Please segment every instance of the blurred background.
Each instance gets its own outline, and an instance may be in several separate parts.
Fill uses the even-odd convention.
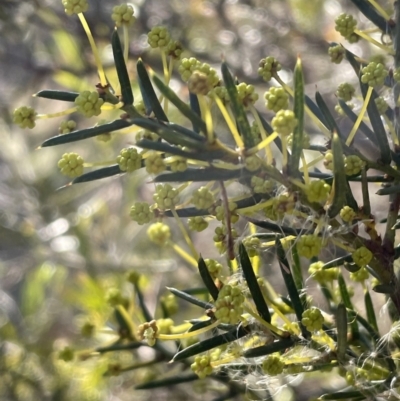
[[[185,280],[198,281],[197,275],[180,259],[169,251],[147,246],[143,239],[146,228],[130,222],[129,209],[135,200],[151,200],[152,186],[145,175],[138,173],[60,189],[69,181],[60,174],[56,165],[63,152],[79,152],[87,162],[96,163],[115,159],[121,148],[135,142],[134,136],[119,135],[106,144],[94,139],[53,148],[35,149],[46,139],[57,134],[62,117],[38,121],[34,130],[22,130],[12,124],[13,109],[27,104],[43,114],[65,110],[65,103],[31,97],[41,89],[93,90],[97,77],[89,44],[77,17],[66,17],[60,0],[2,0],[0,5],[0,298],[0,399],[6,401],[51,400],[110,400],[151,399],[155,393],[133,390],[133,386],[151,377],[149,371],[136,371],[112,377],[108,373],[114,357],[126,364],[132,363],[132,354],[67,363],[58,359],[58,352],[68,346],[81,351],[109,340],[106,334],[86,339],[81,333],[86,326],[103,327],[111,311],[105,299],[108,289],[121,288],[128,296],[131,290],[125,279],[126,271],[146,272],[145,294],[149,308],[153,310],[159,295],[165,294],[164,285],[184,286]],[[267,89],[257,75],[258,62],[262,57],[275,56],[282,65],[281,78],[290,84],[297,55],[301,56],[305,70],[306,91],[312,98],[316,87],[334,107],[334,92],[340,82],[356,80],[349,66],[331,64],[327,54],[328,42],[341,40],[334,28],[334,18],[342,12],[350,10],[363,25],[364,20],[347,1],[331,0],[157,0],[132,1],[137,19],[130,31],[130,61],[128,66],[135,93],[139,93],[135,83],[135,63],[139,56],[157,72],[161,72],[161,60],[157,51],[149,51],[146,33],[155,25],[167,25],[173,38],[182,41],[186,56],[194,56],[218,69],[223,57],[241,81],[255,84],[260,95],[259,110],[265,110],[261,94]],[[89,1],[90,9],[85,15],[98,45],[108,76],[114,77],[110,39],[113,23],[110,17],[112,8],[121,2],[106,0]],[[207,390],[200,384],[181,386],[157,393],[157,398],[212,400],[215,395],[212,388]],[[285,399],[306,400],[319,393],[312,386],[297,393],[285,393]],[[368,60],[371,55],[369,46],[346,44],[347,48]],[[174,89],[184,97],[186,90],[176,74],[172,82]],[[72,115],[80,129],[97,123]],[[118,114],[108,112],[103,117],[109,121]],[[390,1],[379,1],[385,7],[390,7]],[[206,247],[199,239],[200,250]]]

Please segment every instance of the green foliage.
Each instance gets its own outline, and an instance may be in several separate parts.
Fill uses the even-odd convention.
[[[237,382],[246,383],[248,375],[264,385],[302,373],[307,377],[330,368],[347,382],[342,391],[321,395],[320,399],[369,399],[374,396],[398,395],[397,379],[399,344],[400,287],[394,265],[400,255],[396,234],[400,202],[400,134],[393,118],[389,117],[375,89],[390,90],[394,83],[386,67],[378,62],[366,63],[340,45],[332,44],[329,51],[333,63],[348,60],[359,80],[362,104],[358,115],[345,103],[354,96],[355,88],[348,84],[338,86],[339,106],[351,122],[351,130],[339,125],[322,95],[316,91],[315,102],[305,95],[302,61],[298,58],[294,71],[293,88],[280,78],[281,64],[271,55],[260,60],[258,74],[267,82],[274,78],[280,87],[271,87],[265,96],[267,108],[277,113],[268,123],[256,108],[257,94],[254,87],[235,78],[227,62],[221,64],[221,80],[216,70],[194,58],[185,58],[179,63],[180,49],[165,27],[154,27],[147,36],[150,47],[161,53],[164,75],[161,79],[140,60],[136,62],[137,80],[145,111],[136,107],[127,66],[128,40],[121,43],[117,29],[112,36],[112,48],[118,82],[109,82],[99,61],[96,46],[92,44],[100,80],[96,90],[77,93],[41,90],[36,96],[76,103],[68,112],[80,111],[85,117],[99,116],[106,109],[124,111],[114,122],[69,132],[76,127],[66,124],[60,134],[43,142],[42,148],[84,140],[104,134],[134,133],[138,126],[151,134],[140,137],[134,146],[123,148],[109,166],[83,173],[83,169],[89,167],[77,153],[65,153],[58,164],[62,173],[75,179],[70,184],[97,180],[119,174],[141,171],[156,183],[152,205],[136,201],[129,214],[138,225],[148,224],[147,238],[154,246],[173,250],[188,265],[199,271],[205,288],[196,288],[188,281],[186,290],[168,289],[175,296],[201,309],[191,309],[191,320],[177,325],[171,317],[176,309],[162,299],[152,316],[142,294],[141,276],[135,271],[127,279],[133,286],[134,297],[124,297],[123,288],[110,288],[103,294],[114,313],[106,317],[113,322],[114,343],[99,346],[93,351],[77,351],[67,346],[60,351],[59,358],[65,363],[73,363],[76,351],[89,360],[101,354],[131,350],[138,359],[140,347],[153,346],[160,358],[130,366],[108,365],[107,375],[117,375],[170,360],[181,365],[181,370],[192,370],[201,380],[210,376],[228,389],[226,400],[242,391]],[[392,309],[393,329],[384,336],[376,318],[370,290],[373,280],[378,291],[384,292]],[[384,235],[378,233],[368,185],[371,181],[384,186],[377,196],[389,195]],[[285,291],[278,295],[268,280],[264,278],[262,248],[275,252]],[[377,43],[365,32],[359,31],[354,16],[343,14],[336,19],[336,30],[351,43],[364,39]],[[191,231],[204,231],[209,247],[223,256],[224,264],[203,258],[196,249]],[[193,381],[197,376],[180,373],[142,384],[136,388],[147,389]],[[357,7],[381,31],[383,11],[368,1],[354,1]],[[33,109],[22,107],[15,111],[14,122],[25,128],[33,128],[40,117]],[[125,31],[134,20],[131,7],[113,8],[113,21]],[[169,85],[175,67],[190,91],[190,102],[180,98]],[[326,308],[318,308],[307,287],[307,281],[319,287],[326,300]],[[85,2],[63,1],[67,14],[77,13],[84,22]],[[378,159],[355,144],[355,137],[370,140]],[[380,43],[387,53],[395,56],[395,67],[399,68],[400,50]],[[358,204],[350,182],[360,182],[363,205]],[[365,311],[352,299],[355,290],[364,292]],[[223,136],[215,120],[215,113],[224,121],[231,137]],[[95,326],[90,320],[82,326],[82,335],[94,336]],[[395,21],[388,22],[393,43],[399,42]],[[314,144],[314,130],[326,138],[323,146]],[[340,250],[346,254],[334,260],[329,255]],[[41,287],[47,282],[38,275],[35,279]],[[173,224],[178,228],[185,243],[180,242]],[[216,228],[207,225],[213,219],[220,223]],[[308,281],[303,278],[305,268],[309,273]],[[244,223],[249,225],[250,233],[243,229]],[[372,170],[380,171],[380,176],[372,175]]]

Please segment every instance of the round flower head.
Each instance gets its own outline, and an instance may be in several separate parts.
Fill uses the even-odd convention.
[[[355,93],[355,89],[354,86],[348,83],[343,83],[339,85],[339,86],[336,93],[338,97],[342,99],[347,102],[348,101],[350,101]]]
[[[311,332],[321,330],[324,322],[324,318],[320,310],[321,309],[315,308],[317,307],[312,307],[312,308],[305,310],[302,315],[302,321],[301,319],[302,324],[306,327],[307,330]]]
[[[154,216],[154,212],[146,202],[136,202],[131,208],[130,213],[130,217],[140,225],[146,224],[153,220]]]
[[[280,374],[282,373],[285,366],[285,365],[282,359],[279,355],[273,354],[275,355],[268,355],[263,361],[262,365],[262,369],[264,373],[271,376],[275,376]]]
[[[215,303],[216,312],[215,313],[215,317],[223,322],[223,323],[234,324],[238,322],[243,311],[243,304],[245,299],[240,288],[236,286],[226,285],[221,289],[218,295],[217,301]]]
[[[339,32],[344,38],[349,39],[353,34],[357,24],[357,22],[352,15],[344,13],[341,13],[335,20],[336,25],[335,26],[335,30]]]
[[[85,12],[88,10],[88,4],[87,0],[62,0],[62,3],[64,7],[65,11],[66,14],[70,16],[74,14],[77,14]]]
[[[212,88],[212,87],[209,82],[207,75],[196,70],[192,74],[189,79],[188,84],[188,88],[191,93],[199,95],[207,95],[207,94]]]
[[[265,105],[267,109],[277,112],[283,109],[287,109],[289,104],[288,99],[289,101],[289,97],[285,90],[281,87],[272,87],[265,93],[264,97],[266,101]]]
[[[167,46],[169,44],[170,40],[170,35],[168,31],[165,27],[157,26],[153,28],[152,28],[150,32],[148,34],[148,41],[149,45],[153,48],[163,48]]]
[[[350,176],[359,174],[364,165],[364,162],[356,155],[349,155],[351,156],[346,156],[344,161],[345,167],[345,173]]]
[[[203,379],[213,373],[213,368],[211,364],[211,357],[206,355],[197,355],[195,358],[194,363],[191,364],[191,370],[198,375],[200,379]]]
[[[289,110],[281,110],[277,112],[276,116],[272,119],[271,124],[273,128],[277,133],[287,137],[291,132],[292,133],[298,122],[295,116],[293,111]]]
[[[202,217],[200,216],[196,216],[188,219],[188,226],[190,230],[198,232],[204,231],[208,226],[208,222]]]
[[[19,108],[15,109],[13,116],[13,122],[18,125],[22,128],[27,128],[31,129],[35,127],[35,125],[36,113],[34,109],[30,107],[29,107],[24,106]]]
[[[372,252],[368,249],[363,246],[359,248],[355,250],[355,251],[352,255],[352,257],[354,261],[358,266],[365,267],[372,260],[373,256]]]
[[[329,55],[332,63],[338,64],[342,63],[341,62],[344,58],[345,54],[345,50],[343,46],[339,45],[337,45],[329,47],[328,52]]]
[[[57,166],[61,169],[61,173],[69,177],[74,178],[82,175],[83,171],[83,166],[84,162],[83,158],[76,153],[65,153],[59,161]]]
[[[156,186],[156,190],[153,196],[154,201],[157,203],[158,208],[163,210],[168,209],[173,209],[179,202],[179,191],[175,188],[174,188],[169,184],[159,184]]]
[[[239,100],[245,107],[249,107],[250,105],[254,105],[254,104],[258,99],[259,95],[255,92],[255,88],[253,85],[249,85],[245,83],[240,83],[240,84],[236,86]]]
[[[386,101],[383,97],[379,97],[375,98],[375,103],[377,107],[380,114],[385,114],[389,107],[388,103]]]
[[[89,92],[91,91],[85,91],[80,93],[78,97],[74,100],[78,111],[82,113],[84,116],[89,118],[93,116],[97,116],[101,114],[101,107],[105,101],[100,98],[97,91]]]
[[[307,188],[307,197],[310,202],[325,202],[329,194],[331,188],[329,184],[328,184],[323,180],[314,180],[316,181],[311,181],[308,187]]]
[[[344,206],[340,211],[340,216],[344,222],[348,223],[352,222],[355,218],[357,214],[356,213],[352,208],[348,206]]]
[[[120,151],[120,155],[117,158],[117,162],[121,171],[132,172],[141,168],[142,155],[138,153],[137,149],[135,148],[125,148]]]
[[[179,41],[171,40],[170,41],[167,46],[166,51],[167,55],[176,60],[179,60],[183,51],[183,49],[182,45]]]
[[[273,76],[282,68],[280,64],[274,57],[270,56],[261,60],[259,64],[258,73],[266,82],[270,81]]]
[[[146,171],[150,174],[158,174],[166,170],[166,165],[161,155],[154,151],[151,151],[147,153],[147,158],[146,156],[145,163]]]
[[[214,203],[215,202],[214,197],[212,193],[208,188],[203,186],[194,191],[192,196],[191,203],[193,203],[197,209],[207,209],[211,207]]]
[[[132,6],[127,4],[122,4],[119,6],[115,6],[113,9],[111,17],[117,27],[120,27],[125,24],[125,25],[130,26],[134,23],[136,19],[133,14],[134,14],[134,11]]]
[[[371,62],[366,66],[362,68],[362,72],[361,79],[362,82],[367,84],[372,87],[378,86],[383,84],[388,74],[388,71],[383,64],[379,63]]]
[[[296,244],[297,250],[299,255],[310,259],[311,258],[317,256],[321,250],[322,246],[322,238],[312,234],[308,234],[306,235],[301,235],[298,240]]]
[[[149,239],[153,242],[160,246],[165,246],[168,242],[171,236],[170,228],[166,225],[160,222],[152,224],[149,228],[148,227],[147,234]]]
[[[59,128],[59,133],[62,134],[67,134],[75,130],[77,125],[75,121],[71,120],[66,120],[68,121],[62,121]]]

